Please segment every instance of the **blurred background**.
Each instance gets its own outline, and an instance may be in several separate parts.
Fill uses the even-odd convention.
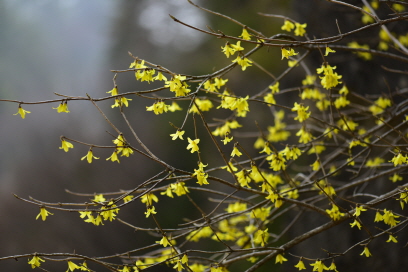
[[[183,0],[140,0],[136,1],[90,0],[86,1],[72,0],[0,0],[0,98],[24,101],[39,101],[59,98],[53,92],[73,96],[85,96],[86,93],[95,98],[104,97],[113,87],[111,70],[127,69],[133,60],[127,52],[176,72],[197,75],[209,73],[229,63],[219,49],[225,42],[175,23],[168,14],[203,30],[208,25],[215,29],[237,36],[241,34],[242,28],[220,17],[203,12]],[[23,120],[15,114],[19,104],[0,102],[0,151],[2,155],[0,159],[0,257],[35,252],[73,252],[95,256],[102,256],[126,251],[143,246],[149,241],[146,237],[117,222],[108,222],[103,226],[95,227],[82,221],[76,213],[55,212],[44,222],[35,218],[39,211],[37,206],[17,200],[13,194],[26,198],[31,197],[47,202],[82,202],[90,199],[65,193],[66,189],[77,193],[112,192],[121,189],[131,189],[163,169],[138,155],[122,159],[120,164],[105,161],[112,150],[94,150],[94,155],[101,158],[90,164],[79,159],[87,154],[88,148],[78,144],[67,153],[59,149],[61,135],[88,143],[110,145],[113,138],[109,133],[116,134],[89,102],[77,101],[68,103],[70,114],[55,112],[58,104],[24,105],[24,109],[32,112]],[[258,12],[278,14],[290,16],[328,35],[335,34],[336,24],[329,27],[318,20],[309,9],[313,6],[328,16],[338,10],[330,10],[324,1],[306,1],[196,0],[198,4],[232,17],[269,36],[281,31],[282,20],[258,16]],[[171,143],[169,135],[175,131],[168,123],[169,116],[155,116],[144,108],[154,102],[134,98],[126,112],[140,137],[160,158],[179,168],[193,170],[197,162],[180,160],[182,147]],[[255,69],[249,69],[246,74],[252,81],[243,81],[239,70],[229,74],[229,85],[237,93],[248,88],[256,90],[264,88],[272,82]],[[121,218],[142,227],[154,226],[144,218],[145,204],[133,202],[134,208],[120,213]],[[135,82],[133,73],[118,74],[119,93],[149,89],[153,87]],[[258,59],[272,73],[281,72],[280,49],[271,49],[267,59]],[[110,119],[125,133],[129,133],[117,110],[110,110],[111,101],[98,103]],[[25,259],[0,262],[0,271],[26,271],[30,269]],[[170,119],[176,125],[181,125],[183,114],[173,113]],[[181,201],[173,212],[190,214]],[[357,72],[363,68],[360,62],[351,67]],[[319,66],[321,61],[317,55],[315,65]],[[166,216],[171,225],[172,213]],[[346,71],[338,71],[346,76]]]

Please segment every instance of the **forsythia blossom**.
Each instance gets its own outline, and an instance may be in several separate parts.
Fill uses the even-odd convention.
[[[73,144],[68,142],[63,139],[62,141],[61,139],[61,142],[62,146],[58,148],[61,149],[62,149],[66,152],[70,151],[69,150],[69,148],[73,148],[74,147]]]
[[[176,140],[177,138],[181,138],[179,139],[183,140],[183,136],[185,132],[186,131],[181,130],[177,130],[174,134],[170,134],[170,135],[172,138],[172,140]]]
[[[191,140],[188,136],[188,140],[189,144],[187,147],[187,149],[191,149],[191,153],[198,152],[199,150],[198,144],[200,141],[200,139]]]
[[[110,157],[105,160],[111,160],[113,162],[118,161],[116,162],[120,163],[118,156],[118,152],[119,151],[115,150]]]
[[[227,57],[228,58],[235,53],[235,49],[231,46],[231,44],[227,42],[225,46],[220,48],[222,49],[222,51]]]
[[[208,176],[208,174],[204,172],[204,167],[208,166],[209,165],[204,165],[201,161],[198,166],[200,168],[198,169],[194,169],[194,174],[191,176],[196,176],[197,180],[197,183],[202,186],[204,184],[209,184],[207,180]]]
[[[326,46],[325,51],[325,56],[328,56],[329,53],[334,53],[337,51],[330,49],[330,48]]]
[[[283,26],[282,25],[281,29],[289,32],[295,28],[295,26],[291,21],[285,20]]]
[[[288,49],[284,48],[281,49],[282,53],[282,59],[285,58],[289,59],[290,56],[293,56],[299,54],[295,52],[293,48]]]
[[[17,115],[20,114],[21,118],[24,119],[25,119],[26,112],[27,113],[32,113],[29,111],[27,111],[22,108],[21,105],[20,105],[18,109],[18,112],[15,114],[13,115]]]
[[[342,78],[342,76],[333,71],[337,68],[335,66],[333,67],[327,64],[328,65],[322,65],[320,69],[319,67],[317,70],[318,75],[323,73],[324,77],[320,77],[321,81],[321,84],[324,88],[329,89],[338,85],[338,84],[342,82],[338,80]]]
[[[239,63],[237,64],[241,66],[242,71],[245,71],[247,67],[252,66],[252,61],[247,58],[243,58],[240,56],[239,56],[234,60],[232,61],[237,63]]]
[[[52,215],[53,215],[52,213],[48,212],[45,208],[41,207],[40,209],[40,213],[38,215],[37,214],[36,221],[40,216],[42,220],[45,221],[47,217],[47,216]]]
[[[83,160],[86,158],[88,162],[88,163],[92,163],[92,160],[95,159],[99,159],[99,158],[94,156],[92,150],[90,149],[87,154],[83,157],[80,159]]]
[[[56,109],[58,113],[64,112],[69,113],[70,111],[69,112],[66,100],[65,102],[61,102],[61,104],[56,108],[52,108],[55,109]]]
[[[157,101],[159,102],[155,102],[152,106],[146,107],[146,110],[149,111],[153,111],[156,115],[161,114],[164,112],[167,112],[169,109],[169,105],[167,105],[162,101]]]
[[[303,24],[295,23],[295,26],[296,28],[294,32],[296,36],[302,36],[304,35],[306,31],[305,29],[307,26],[306,22],[305,24]]]
[[[297,121],[302,122],[308,119],[311,113],[312,112],[307,112],[308,108],[309,110],[309,106],[307,107],[305,107],[301,104],[297,104],[299,103],[295,102],[294,107],[293,106],[292,111],[297,111],[297,117],[295,117],[295,120],[299,120]]]
[[[37,256],[33,256],[33,258],[32,259],[28,261],[28,265],[29,263],[33,269],[37,267],[40,267],[41,263],[41,262],[45,262],[46,261]]]
[[[245,40],[251,40],[251,36],[245,28],[244,28],[241,35],[238,37],[240,37]]]

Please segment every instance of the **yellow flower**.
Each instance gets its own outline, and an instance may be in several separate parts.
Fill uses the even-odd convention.
[[[147,219],[151,214],[157,214],[156,210],[155,212],[155,207],[153,206],[149,208],[146,209],[148,210],[144,213],[146,216]]]
[[[331,264],[328,268],[328,270],[333,270],[337,272],[338,272],[337,268],[333,260]]]
[[[64,112],[69,113],[70,111],[69,112],[66,100],[64,103],[62,101],[61,104],[56,108],[52,108],[55,109],[56,109],[58,113]]]
[[[389,237],[389,239],[385,242],[389,242],[398,243],[397,238],[396,240],[396,236],[395,238],[394,236],[390,234]]]
[[[121,105],[126,105],[124,106],[128,107],[128,101],[130,101],[133,99],[128,99],[125,97],[121,97],[120,102]]]
[[[285,149],[281,150],[279,153],[283,155],[285,155],[287,160],[291,159],[295,160],[302,154],[300,149],[298,147],[294,147],[288,148],[290,147],[286,146]]]
[[[160,102],[156,102],[151,106],[146,108],[147,111],[153,111],[156,115],[161,114],[164,112],[167,112],[169,109],[169,105],[167,105],[162,101],[158,101]]]
[[[237,202],[232,203],[228,205],[227,209],[224,209],[229,213],[231,213],[243,211],[247,209],[247,203],[242,203],[237,201]],[[248,231],[247,233],[249,233]]]
[[[169,135],[172,137],[172,140],[176,140],[177,138],[181,138],[179,139],[183,140],[183,134],[186,132],[182,130],[177,130],[176,133],[172,134]]]
[[[278,254],[276,257],[275,263],[281,263],[281,264],[286,261],[288,260],[284,257],[283,256],[282,254]]]
[[[377,167],[381,165],[383,162],[384,164],[384,159],[380,157],[375,157],[374,159],[370,159],[366,162],[366,166],[369,167]]]
[[[313,138],[313,135],[307,131],[306,131],[304,127],[302,127],[296,134],[296,136],[299,136],[299,143],[306,143],[310,142]]]
[[[117,99],[116,97],[114,105],[111,105],[111,108],[120,107],[120,99]]]
[[[113,162],[117,161],[119,164],[120,162],[118,158],[117,150],[115,150],[110,157],[105,160],[111,160]]]
[[[231,45],[235,52],[242,51],[245,49],[240,45],[241,40],[240,42],[239,40],[235,45],[233,44]]]
[[[337,124],[341,129],[346,130],[354,131],[359,124],[354,122],[355,121],[349,120],[346,118],[348,117],[341,118],[343,119],[338,120]]]
[[[302,270],[306,269],[306,268],[302,260],[300,258],[299,262],[294,266],[297,268],[299,269],[297,270]]]
[[[363,254],[367,257],[368,257],[372,256],[368,248],[366,247],[364,247],[364,249],[362,253],[359,255],[363,255]]]
[[[323,272],[321,271],[325,270],[329,270],[328,269],[324,264],[324,263],[321,262],[323,261],[318,260],[313,263],[309,265],[313,266],[313,271]]]
[[[157,203],[159,201],[157,197],[157,196],[152,193],[147,193],[149,194],[146,194],[141,197],[141,201],[142,203],[146,203],[146,205],[152,205],[153,203],[153,201]]]
[[[197,180],[197,183],[202,186],[204,184],[209,184],[207,180],[208,176],[208,174],[204,172],[204,167],[208,166],[209,165],[204,165],[201,161],[198,166],[199,166],[199,169],[194,169],[194,174],[191,176],[196,176]]]
[[[261,244],[262,248],[264,246],[267,241],[269,237],[268,229],[264,229],[266,230],[257,230],[254,235],[253,242],[257,244]]]
[[[338,85],[338,84],[342,82],[338,80],[342,78],[342,77],[343,76],[339,75],[332,70],[335,70],[336,68],[335,66],[333,67],[329,65],[322,65],[320,69],[319,67],[317,70],[318,75],[319,74],[323,73],[324,77],[320,77],[321,81],[321,84],[324,88],[329,89]]]
[[[112,96],[114,96],[118,95],[118,90],[116,85],[111,91],[110,91],[106,93],[111,93]]]
[[[187,95],[192,90],[188,89],[189,85],[185,82],[186,78],[186,76],[178,75],[174,75],[172,79],[170,81],[166,81],[165,83],[165,87],[168,87],[171,92],[175,93],[175,96],[178,97]]]
[[[29,111],[27,111],[22,108],[21,105],[20,105],[18,109],[18,112],[15,114],[14,115],[20,114],[21,118],[24,119],[25,119],[26,112],[27,113],[32,113]]]
[[[346,106],[351,103],[350,102],[345,96],[341,96],[337,98],[334,102],[335,107],[338,109],[343,108],[341,107],[346,107]]]
[[[182,109],[174,100],[171,105],[167,107],[170,112],[174,112],[178,110],[182,110]]]
[[[134,270],[130,270],[132,269],[127,266],[124,266],[123,269],[118,270],[121,272],[131,272]]]
[[[362,20],[363,23],[366,24],[372,23],[376,21],[374,20],[373,15],[371,15],[370,11],[370,10],[366,5],[365,7],[364,5],[363,10],[369,13],[370,15],[369,15],[365,13],[363,13]]]
[[[52,213],[48,212],[45,208],[41,207],[40,209],[40,213],[37,215],[36,220],[41,216],[41,218],[44,222],[46,220],[47,216],[52,215],[53,215]]]
[[[345,215],[345,213],[341,213],[339,210],[338,206],[334,205],[333,204],[332,209],[326,209],[326,211],[331,218],[335,221],[340,219],[341,217]]]
[[[394,9],[398,12],[402,12],[405,11],[405,6],[401,4],[393,4],[392,7]]]
[[[274,171],[285,170],[286,168],[285,161],[286,163],[286,161],[282,154],[276,154],[274,153],[270,155],[266,158],[269,162],[270,160],[270,169],[271,167]]]
[[[383,113],[386,108],[390,106],[391,106],[391,100],[387,98],[379,97],[374,103],[374,104],[369,107],[369,111],[371,111],[373,115],[377,115]]]
[[[133,149],[129,147],[123,147],[125,148],[121,148],[121,152],[122,152],[121,156],[125,156],[128,157],[132,154],[134,153]]]
[[[361,226],[360,222],[359,222],[356,220],[354,220],[352,224],[351,222],[350,224],[352,228],[355,226],[357,226],[359,230],[361,230]]]
[[[297,66],[298,65],[298,61],[296,60],[289,60],[288,62],[288,66],[291,67]]]
[[[95,159],[100,159],[97,157],[93,156],[93,153],[91,149],[90,149],[87,154],[88,155],[86,155],[80,159],[83,160],[86,158],[88,162],[88,163],[92,163],[92,160]]]
[[[282,52],[282,59],[285,58],[289,59],[290,56],[293,56],[299,54],[295,52],[293,48],[290,48],[289,50],[283,47],[281,50]]]
[[[294,32],[296,36],[302,36],[304,35],[306,31],[305,29],[307,26],[306,22],[305,24],[303,24],[295,23],[295,26],[296,28]]]
[[[251,179],[249,175],[247,170],[244,169],[237,173],[236,174],[237,180],[239,184],[243,187],[246,187],[251,188],[248,183],[251,182]]]
[[[298,122],[302,122],[308,119],[311,113],[306,111],[310,108],[309,107],[305,107],[301,104],[297,104],[299,103],[295,102],[294,107],[290,110],[295,111],[297,111],[297,117],[296,117],[293,119],[300,121]]]
[[[240,56],[239,56],[234,60],[232,61],[237,63],[239,63],[237,64],[241,66],[242,71],[245,71],[247,67],[252,66],[252,61],[247,58],[243,58]]]
[[[117,147],[117,151],[120,152],[121,152],[126,144],[126,142],[122,134],[120,134],[114,141],[113,139],[113,143],[116,144]]]
[[[67,272],[69,271],[73,271],[77,269],[78,269],[82,268],[71,261],[68,261],[68,268]]]
[[[125,97],[119,97],[121,98],[116,98],[115,101],[114,105],[111,106],[112,108],[125,106],[128,107],[128,101],[130,101],[133,99],[128,99]]]
[[[362,49],[369,50],[370,48],[367,44],[361,45],[356,42],[351,42],[347,44],[348,47],[358,49]],[[373,58],[372,57],[371,53],[367,52],[363,52],[357,51],[356,53],[357,55],[365,60],[369,60]]]
[[[172,190],[177,196],[181,196],[186,194],[189,193],[188,187],[186,187],[184,182],[178,182],[176,183],[170,184],[170,186]]]
[[[114,220],[117,215],[118,211],[119,213],[119,208],[115,209],[109,209],[110,208],[115,208],[116,206],[117,205],[113,204],[113,201],[109,201],[108,205],[103,207],[102,206],[102,210],[104,210],[108,209],[107,211],[100,212],[99,216],[100,215],[104,217],[103,218],[104,220],[108,220],[112,222],[112,220]]]
[[[335,53],[336,51],[331,49],[327,46],[326,45],[325,51],[325,55],[323,56],[328,56],[329,53]]]
[[[285,20],[283,26],[282,25],[281,29],[289,32],[296,27],[295,26],[292,22],[291,22],[287,20]]]
[[[198,152],[199,150],[198,144],[200,141],[200,139],[191,140],[188,136],[188,140],[189,144],[187,147],[187,151],[189,149],[191,149],[191,153]]]
[[[204,272],[207,267],[202,264],[193,263],[195,264],[189,265],[189,268],[194,272]]]
[[[242,154],[236,146],[235,145],[231,154],[231,157],[238,156],[238,157],[242,155]]]
[[[302,85],[313,85],[315,83],[316,77],[315,75],[307,75],[305,79],[303,80],[302,81]]]
[[[393,176],[389,177],[389,181],[390,180],[393,182],[395,182],[403,180],[403,178],[397,174],[395,173],[394,172]]]
[[[268,87],[272,92],[272,94],[274,94],[279,92],[279,82],[277,82],[273,85],[271,85]]]
[[[160,72],[159,72],[156,77],[153,78],[153,80],[166,81],[167,81],[167,78]]]
[[[234,166],[230,161],[228,164],[228,165],[221,167],[221,169],[225,169],[229,172],[231,173],[231,169],[233,173],[234,171],[235,173],[238,169],[238,168]]]
[[[61,142],[62,146],[60,147],[59,148],[59,149],[63,149],[66,152],[70,151],[69,150],[69,148],[73,148],[74,147],[73,144],[68,142],[64,140],[61,140]]]
[[[389,161],[394,163],[394,167],[398,165],[405,164],[407,161],[407,157],[403,155],[400,153],[398,153],[398,154],[394,156],[394,157]]]
[[[394,219],[396,218],[398,218],[401,216],[395,215],[394,215],[392,211],[387,211],[389,210],[384,209],[384,214],[382,215],[384,223],[392,227],[396,226],[396,225],[401,222]]]
[[[174,264],[173,269],[175,269],[179,272],[183,270],[183,266],[181,262],[182,261],[177,261],[175,265]]]
[[[320,167],[320,163],[319,160],[316,160],[311,166],[313,171],[318,171]]]
[[[46,261],[42,259],[39,257],[35,256],[34,255],[32,259],[28,261],[28,264],[30,264],[32,268],[33,269],[37,267],[40,267],[41,263],[41,262],[45,262]]]
[[[214,78],[214,85],[219,89],[223,86],[228,82],[228,79],[225,79],[225,80],[221,78],[217,77],[218,78]]]
[[[97,194],[99,195],[95,195],[94,199],[92,199],[93,202],[97,202],[102,203],[106,201],[105,196],[104,198],[103,194]]]
[[[189,113],[199,113],[199,110],[203,112],[205,111],[209,111],[212,107],[213,109],[213,105],[211,101],[212,100],[207,99],[203,99],[203,100],[197,98],[194,100],[195,104],[194,103],[189,111]],[[196,104],[198,106],[198,110],[196,106]]]
[[[264,95],[264,101],[269,104],[276,104],[276,101],[272,93],[268,93],[265,97]]]
[[[233,139],[232,135],[230,138],[227,134],[223,140],[221,140],[224,144],[225,145],[231,141],[233,140]]]
[[[227,42],[225,46],[220,48],[222,49],[222,51],[227,57],[228,58],[230,57],[228,56],[234,55],[235,51],[235,49]]]
[[[168,247],[166,246],[171,245],[171,243],[166,236],[163,236],[161,240],[160,241],[156,241],[156,243],[163,245],[163,247]]]
[[[245,40],[251,40],[251,36],[245,28],[244,28],[241,35],[238,37],[240,37]]]
[[[366,209],[362,206],[357,206],[354,213],[353,212],[353,216],[358,216],[356,217],[360,216],[360,215],[362,211],[367,211],[367,209]]]

